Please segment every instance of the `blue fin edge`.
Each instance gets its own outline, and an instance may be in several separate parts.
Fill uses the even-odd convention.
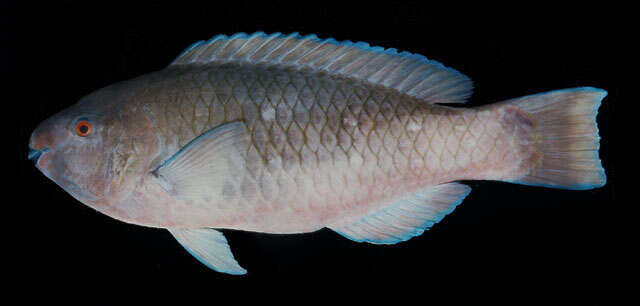
[[[602,95],[593,106],[595,113],[593,117],[593,122],[596,130],[596,134],[600,139],[600,131],[597,122],[598,111],[602,103],[602,100],[608,96],[608,91],[600,88],[585,86],[580,87],[570,88],[565,89],[553,90],[524,96],[520,98],[540,96],[556,92],[559,93],[564,93],[588,91],[598,92]],[[505,180],[505,182],[528,186],[568,190],[588,190],[602,187],[606,185],[607,181],[606,173],[603,166],[600,170],[600,175],[602,178],[602,184],[580,184],[566,185],[540,184],[521,182],[517,180]],[[600,142],[595,150],[599,152],[600,148]],[[598,157],[598,162],[602,163],[601,159]]]
[[[443,64],[435,60],[430,60],[425,56],[405,51],[399,52],[394,48],[387,48],[376,46],[372,46],[368,43],[359,41],[357,42],[353,42],[349,40],[342,41],[338,41],[333,38],[321,39],[315,34],[310,34],[302,37],[297,31],[287,35],[277,32],[271,34],[267,34],[261,31],[250,34],[247,34],[243,32],[236,33],[230,36],[219,34],[206,41],[202,40],[192,44],[188,47],[175,58],[174,61],[182,56],[194,48],[203,44],[208,44],[218,40],[224,39],[251,38],[256,36],[269,37],[281,36],[284,38],[289,38],[293,37],[302,40],[310,39],[318,42],[335,44],[336,45],[346,45],[377,53],[381,53],[401,57],[417,59],[422,62],[434,65],[441,69],[447,70],[453,72],[458,76],[469,80],[469,78],[455,69],[444,66]]]
[[[444,217],[448,215],[454,211],[464,200],[468,196],[471,191],[470,187],[465,193],[460,195],[459,199],[451,205],[449,209],[440,213],[432,220],[427,220],[420,226],[415,227],[413,231],[409,231],[404,234],[399,240],[391,238],[382,240],[379,240],[355,239],[337,230],[330,228],[335,232],[344,237],[352,241],[361,243],[364,242],[380,245],[391,245],[406,241],[414,237],[422,235],[425,231],[430,229],[434,225],[438,223],[444,219]]]

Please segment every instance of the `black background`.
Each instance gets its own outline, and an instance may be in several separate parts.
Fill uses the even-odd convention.
[[[436,6],[426,1],[404,2],[327,2],[307,1],[266,3],[237,1],[115,3],[111,2],[61,1],[2,6],[8,17],[3,19],[6,62],[11,95],[9,120],[16,120],[11,131],[17,141],[10,148],[17,172],[16,200],[7,203],[19,209],[10,219],[12,254],[18,257],[13,266],[20,269],[19,287],[38,288],[25,298],[39,297],[51,300],[88,298],[87,303],[129,301],[135,296],[143,301],[162,301],[170,296],[211,303],[259,303],[275,296],[280,302],[305,304],[312,300],[336,303],[345,299],[354,303],[479,304],[611,305],[617,258],[612,241],[616,231],[616,134],[613,125],[618,93],[616,78],[616,12],[605,6],[534,7],[509,5],[467,6],[460,3]],[[37,171],[26,158],[28,137],[38,123],[92,91],[115,82],[163,68],[191,43],[217,35],[256,31],[310,34],[342,40],[363,41],[375,45],[422,54],[456,69],[473,78],[476,90],[468,105],[475,106],[543,91],[579,86],[600,87],[610,92],[599,111],[598,122],[602,138],[600,154],[609,180],[605,187],[587,191],[556,190],[495,182],[466,182],[474,189],[458,209],[420,237],[392,246],[379,246],[352,242],[326,229],[314,233],[295,235],[276,235],[224,230],[238,262],[250,272],[244,276],[231,276],[210,271],[185,252],[167,231],[124,224],[82,205]]]

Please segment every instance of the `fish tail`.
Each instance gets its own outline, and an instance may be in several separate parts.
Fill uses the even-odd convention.
[[[504,102],[506,109],[512,109],[514,121],[528,126],[527,140],[521,142],[528,144],[530,154],[524,171],[520,172],[518,176],[507,181],[520,184],[566,189],[583,190],[601,187],[606,184],[606,176],[599,157],[599,137],[596,118],[601,101],[608,94],[605,90],[588,87],[580,87],[571,89],[559,90],[518,98]]]

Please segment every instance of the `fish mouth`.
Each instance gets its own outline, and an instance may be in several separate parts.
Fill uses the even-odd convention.
[[[42,154],[50,150],[47,148],[43,148],[38,150],[33,148],[29,147],[28,159],[33,161],[36,165],[38,161]]]
[[[53,181],[73,197],[83,203],[90,204],[102,198],[89,191],[85,190],[71,179],[64,175],[56,175],[54,170],[52,173],[52,168],[56,167],[51,165],[51,160],[42,162],[47,162],[46,165],[39,165],[38,163],[43,155],[50,150],[49,148],[35,149],[29,147],[28,159],[32,161],[35,165],[45,176]]]

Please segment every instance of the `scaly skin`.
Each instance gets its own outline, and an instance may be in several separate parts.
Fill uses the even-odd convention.
[[[145,156],[138,156],[140,177],[129,195],[106,204],[113,209],[104,212],[118,219],[147,226],[195,228],[202,227],[230,228],[275,233],[293,233],[314,231],[323,227],[351,220],[399,198],[431,186],[456,180],[473,179],[501,180],[517,177],[526,171],[532,154],[528,149],[529,128],[533,123],[516,109],[497,105],[475,108],[454,108],[424,103],[394,90],[352,79],[327,75],[323,73],[287,70],[263,66],[243,66],[235,65],[173,67],[118,84],[120,91],[124,91],[120,113],[134,116],[149,137],[136,145],[147,148]],[[246,160],[246,167],[229,174],[221,195],[210,203],[192,203],[177,199],[158,186],[149,173],[197,136],[217,126],[242,119],[250,136],[246,146],[236,152]]]

